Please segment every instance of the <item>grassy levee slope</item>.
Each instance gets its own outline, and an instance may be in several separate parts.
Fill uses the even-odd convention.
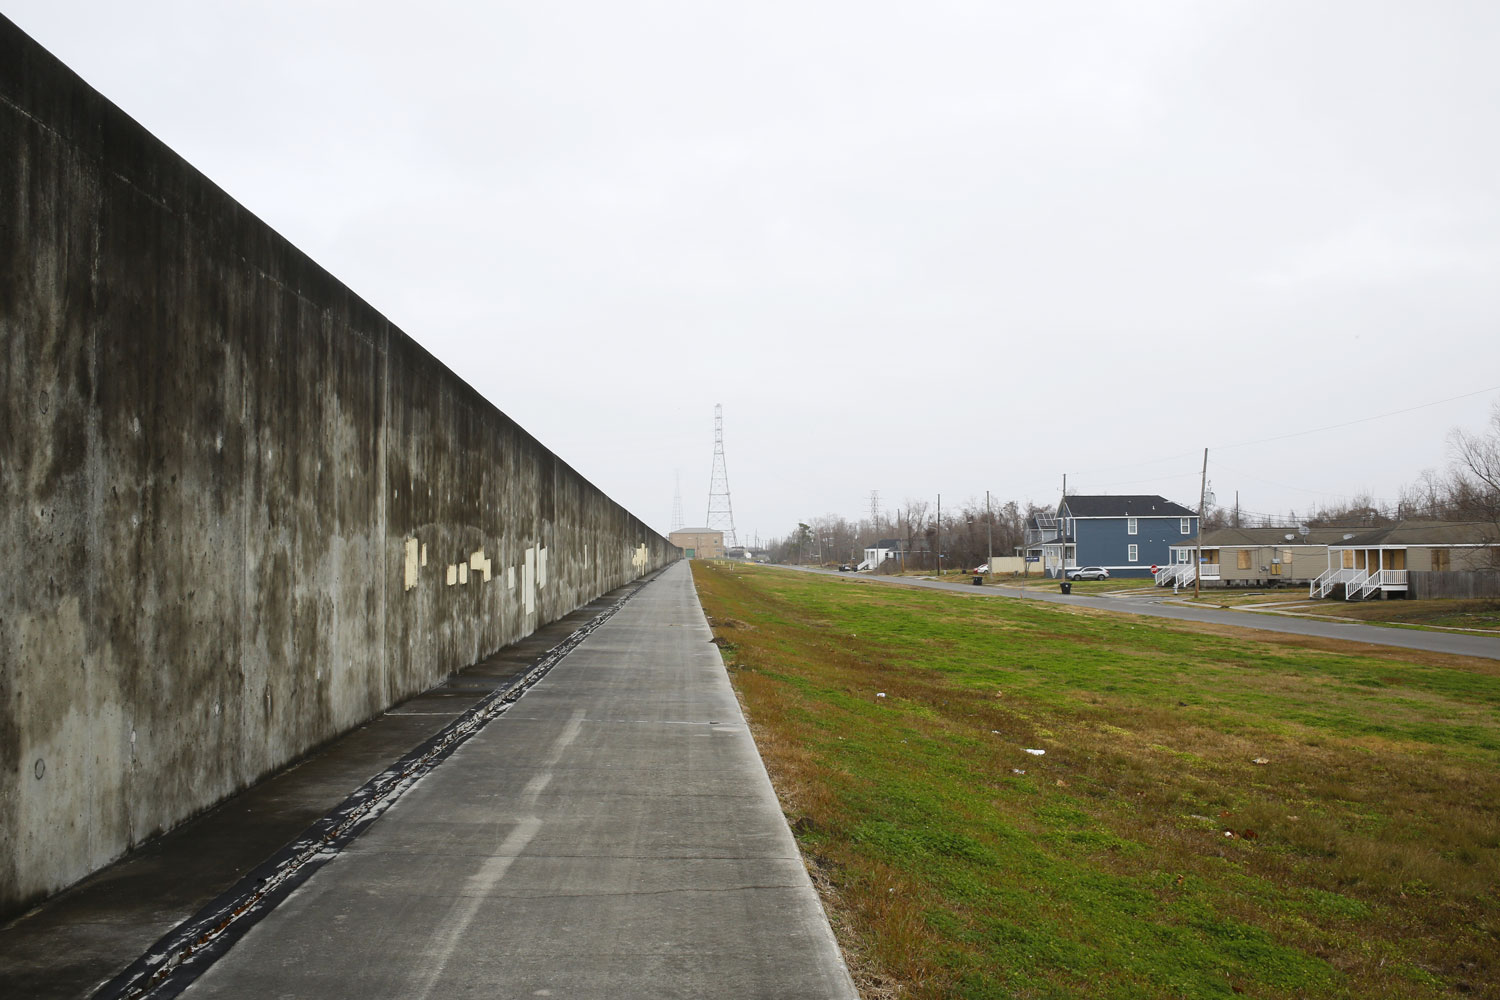
[[[867,996],[958,997],[1500,997],[1500,663],[1174,623],[1019,600],[981,599],[748,567],[693,563],[697,586],[766,763]]]

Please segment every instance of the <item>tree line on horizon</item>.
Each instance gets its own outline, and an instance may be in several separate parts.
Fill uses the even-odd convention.
[[[1026,529],[1036,515],[1053,516],[1057,507],[1013,500],[987,503],[972,497],[943,508],[940,520],[934,501],[909,497],[891,516],[875,510],[870,517],[853,520],[831,513],[799,523],[787,535],[770,540],[767,553],[772,562],[837,564],[862,562],[864,550],[883,540],[898,539],[912,568],[935,569],[934,552],[940,551],[943,568],[969,568],[984,564],[992,551],[995,556],[1015,556],[1024,544]],[[1341,504],[1316,505],[1300,515],[1294,509],[1283,515],[1241,512],[1236,506],[1210,504],[1204,510],[1203,525],[1207,531],[1228,527],[1335,527],[1372,528],[1412,519],[1488,522],[1500,532],[1500,401],[1495,402],[1486,428],[1474,433],[1457,428],[1448,435],[1452,458],[1445,471],[1425,470],[1392,501],[1382,502],[1368,494],[1354,495]],[[1196,511],[1196,503],[1182,504]]]

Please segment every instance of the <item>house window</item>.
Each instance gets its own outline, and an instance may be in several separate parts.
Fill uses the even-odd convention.
[[[1185,518],[1180,518],[1179,529],[1181,535],[1187,535],[1191,533],[1191,519],[1184,517]]]
[[[1251,557],[1252,553],[1247,549],[1242,549],[1237,551],[1237,569],[1242,570],[1249,570],[1251,567]]]
[[[1128,546],[1128,561],[1133,562],[1138,561],[1138,547],[1135,543]]]
[[[1138,534],[1138,519],[1135,517],[1129,517],[1127,520],[1127,535],[1134,535]]]

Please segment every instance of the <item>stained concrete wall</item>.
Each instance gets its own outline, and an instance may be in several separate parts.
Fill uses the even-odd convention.
[[[16,912],[387,707],[601,594],[678,557],[678,550],[595,488],[396,328],[0,16],[0,553],[0,915]]]

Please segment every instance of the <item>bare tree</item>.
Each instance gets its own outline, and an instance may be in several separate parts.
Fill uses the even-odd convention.
[[[1467,519],[1488,521],[1500,531],[1500,401],[1492,406],[1488,429],[1477,433],[1455,430],[1450,436],[1450,446],[1454,454],[1449,477],[1449,504],[1454,513]]]

